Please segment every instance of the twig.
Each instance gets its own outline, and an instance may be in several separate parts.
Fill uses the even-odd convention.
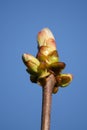
[[[42,110],[41,125],[41,130],[50,130],[50,124],[51,110],[52,95],[52,91],[54,86],[56,82],[55,78],[53,74],[52,74],[48,77],[47,77],[45,85],[43,87],[42,102]]]

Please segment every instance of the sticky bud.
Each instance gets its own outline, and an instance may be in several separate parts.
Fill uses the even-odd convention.
[[[73,78],[74,77],[70,74],[61,74],[57,76],[56,79],[58,86],[63,87],[64,87],[68,86],[71,82]]]
[[[33,55],[27,54],[23,54],[22,57],[24,63],[27,67],[27,71],[31,74],[37,74],[38,72],[38,68],[40,64],[39,60],[32,56]]]
[[[45,28],[43,29],[39,32],[37,36],[37,40],[39,47],[43,46],[47,46],[47,40],[52,39],[54,39],[55,41],[55,39],[52,33],[48,28]]]

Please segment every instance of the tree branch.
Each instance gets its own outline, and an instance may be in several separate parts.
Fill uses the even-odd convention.
[[[54,86],[56,82],[55,78],[53,74],[50,75],[50,76],[46,78],[46,82],[44,86],[41,88],[43,88],[42,93],[43,91],[42,98],[42,110],[41,125],[41,130],[50,130],[50,124],[51,110],[52,96],[52,91]]]

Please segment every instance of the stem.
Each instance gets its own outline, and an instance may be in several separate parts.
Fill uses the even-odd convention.
[[[42,103],[42,110],[41,125],[41,130],[50,130],[50,124],[51,110],[52,96],[52,91],[54,86],[56,82],[55,78],[53,74],[50,75],[50,76],[46,78],[46,82],[44,86],[43,87]]]

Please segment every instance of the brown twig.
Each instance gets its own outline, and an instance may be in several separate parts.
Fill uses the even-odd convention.
[[[41,130],[50,130],[50,124],[51,110],[52,95],[52,91],[54,86],[56,82],[55,78],[53,74],[50,75],[50,76],[46,78],[46,82],[44,86],[43,85],[43,89],[42,93],[43,91],[42,98],[42,110],[41,125]]]

